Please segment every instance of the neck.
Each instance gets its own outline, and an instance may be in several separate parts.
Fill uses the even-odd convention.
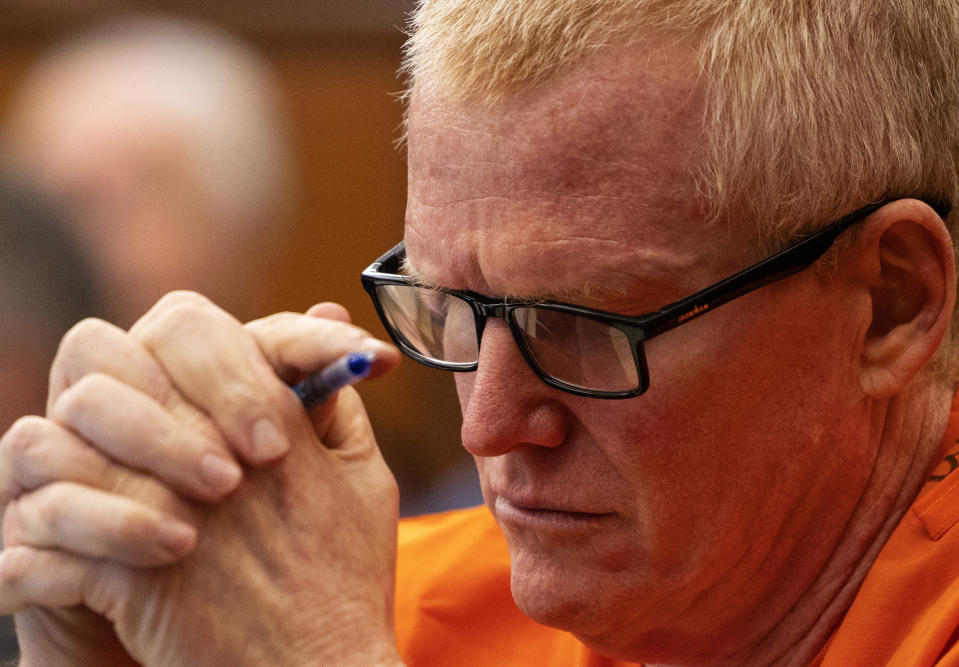
[[[941,444],[947,423],[954,389],[926,384],[909,388],[906,392],[873,407],[871,438],[878,443],[878,453],[871,477],[832,556],[808,590],[787,615],[749,654],[742,662],[750,664],[806,665],[818,654],[850,606],[877,556],[914,500],[941,456]]]

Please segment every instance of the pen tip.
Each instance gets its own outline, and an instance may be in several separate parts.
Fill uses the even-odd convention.
[[[367,352],[363,353],[355,353],[349,355],[347,362],[350,372],[355,375],[360,375],[365,373],[369,370],[374,358],[374,354],[371,352]]]

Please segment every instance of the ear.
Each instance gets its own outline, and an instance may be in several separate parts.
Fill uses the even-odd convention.
[[[859,236],[852,252],[857,256],[854,262],[867,282],[871,299],[871,320],[862,347],[860,384],[865,394],[875,397],[888,397],[901,392],[912,379],[918,375],[940,346],[949,328],[955,302],[956,284],[953,245],[949,234],[940,216],[926,204],[913,198],[896,201],[878,210],[861,223]]]

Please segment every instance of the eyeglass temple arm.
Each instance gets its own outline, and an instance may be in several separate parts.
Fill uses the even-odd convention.
[[[646,338],[669,330],[689,320],[699,316],[745,294],[807,268],[830,248],[838,236],[850,226],[893,200],[884,200],[872,203],[843,217],[795,245],[785,249],[703,290],[663,308],[656,312],[645,325]],[[942,217],[948,215],[952,205],[939,201],[928,201],[929,205]]]

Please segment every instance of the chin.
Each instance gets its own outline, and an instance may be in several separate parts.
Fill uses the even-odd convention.
[[[681,663],[687,659],[699,660],[702,656],[689,655],[690,649],[698,648],[690,644],[687,637],[678,637],[662,624],[664,615],[648,604],[654,597],[649,591],[624,593],[624,582],[611,575],[576,565],[565,567],[562,562],[540,555],[520,552],[512,557],[511,574],[512,595],[519,609],[537,623],[569,632],[591,649],[608,658],[633,662]]]
[[[609,620],[615,616],[614,607],[602,592],[605,587],[581,567],[566,568],[547,558],[521,553],[512,557],[511,572],[511,589],[514,600],[521,611],[538,623],[573,633],[591,636],[605,633],[610,624]]]
[[[587,597],[582,597],[564,589],[563,582],[549,584],[543,578],[541,586],[529,581],[517,582],[514,574],[513,597],[519,609],[537,623],[569,632],[589,648],[605,657],[633,662],[648,662],[652,654],[635,645],[635,637],[625,638],[611,625],[611,609],[604,608],[601,600],[587,593]]]

